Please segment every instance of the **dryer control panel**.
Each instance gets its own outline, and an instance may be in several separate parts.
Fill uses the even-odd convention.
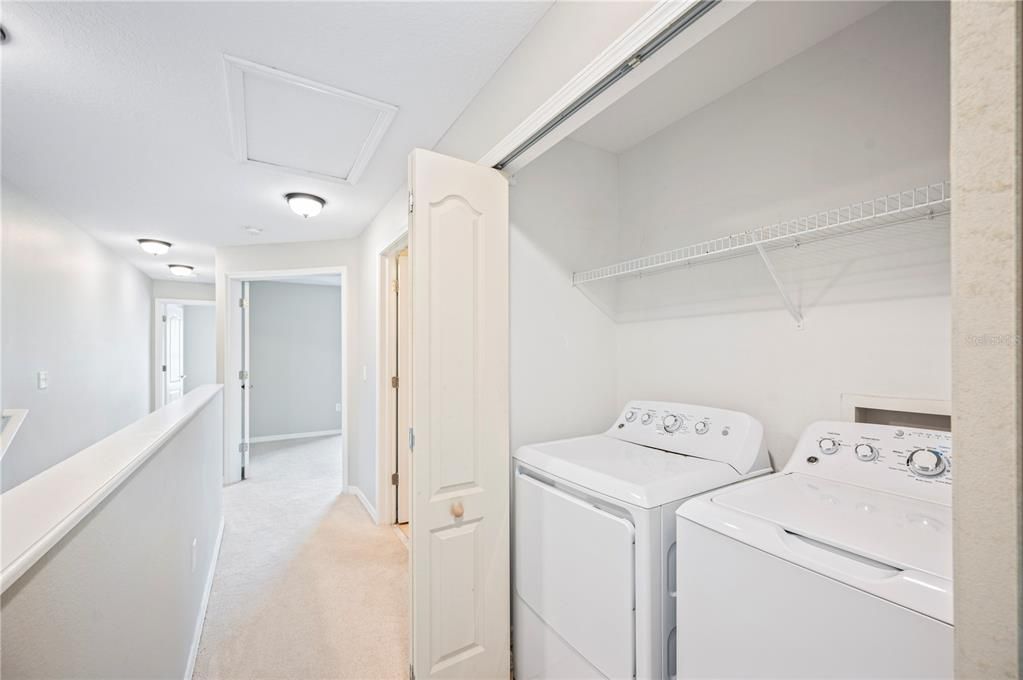
[[[820,421],[809,426],[804,432],[784,471],[800,473],[886,491],[950,506],[953,474],[952,440],[950,432],[872,424],[829,421]]]
[[[621,440],[667,451],[727,463],[743,475],[755,471],[770,471],[770,462],[763,436],[762,425],[748,414],[710,407],[672,402],[646,401],[629,401],[614,425],[605,434]]]

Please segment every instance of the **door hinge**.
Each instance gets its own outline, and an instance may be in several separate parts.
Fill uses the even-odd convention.
[[[249,372],[244,370],[239,370],[238,375],[239,380],[245,381],[249,379]]]
[[[399,485],[399,477],[398,473],[392,473],[391,478],[391,484],[395,486]]]
[[[410,214],[413,212],[415,203],[414,199],[414,195],[409,191],[408,200],[408,211]]]
[[[399,380],[398,376],[392,376],[391,381],[391,387],[395,389],[398,388],[399,384]]]
[[[167,317],[166,315],[162,315],[162,320],[165,324],[167,321]]]
[[[392,293],[397,293],[398,291],[398,282],[396,279],[391,281],[391,289]]]
[[[161,366],[161,370],[162,372],[166,372],[167,371],[167,367],[165,363],[164,365]]]
[[[239,442],[238,449],[239,453],[247,453],[249,449],[249,444],[244,442],[240,443]]]
[[[415,437],[414,428],[409,427],[408,432],[408,447],[410,451],[414,450],[415,446]]]
[[[242,308],[248,308],[249,304],[249,302],[247,298],[240,298],[239,301],[239,307]]]

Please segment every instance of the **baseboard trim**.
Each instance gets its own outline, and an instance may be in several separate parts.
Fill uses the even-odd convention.
[[[220,520],[218,533],[199,611],[196,622],[184,680],[192,680],[198,653],[208,605],[213,585],[216,567],[218,562],[225,528],[225,521],[223,515]]]
[[[348,486],[348,492],[357,497],[360,502],[375,524],[379,524],[379,523],[375,507],[370,503],[361,489],[355,486]]]
[[[341,435],[343,430],[337,429],[335,430],[316,431],[288,434],[262,436],[249,438],[250,443],[257,443],[281,441],[295,439]]]

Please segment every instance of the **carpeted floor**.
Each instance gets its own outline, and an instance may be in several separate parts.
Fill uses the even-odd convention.
[[[339,495],[340,465],[340,437],[254,445],[250,458],[249,480],[225,488],[225,532],[193,677],[229,679],[269,678],[308,679],[408,678],[408,553],[391,526],[375,526],[355,496]]]

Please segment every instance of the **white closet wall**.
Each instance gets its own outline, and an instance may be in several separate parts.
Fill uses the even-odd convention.
[[[948,8],[938,3],[893,3],[621,154],[621,254],[628,258],[948,178]],[[701,402],[750,412],[763,421],[776,463],[783,464],[803,428],[814,419],[839,418],[842,392],[940,399],[950,398],[948,230],[919,224],[772,253],[789,293],[800,303],[807,320],[802,331],[784,311],[761,261],[749,257],[661,275],[665,293],[652,294],[651,279],[633,281],[618,294],[657,298],[676,312],[673,320],[621,325],[618,330],[618,398],[665,398]]]
[[[618,411],[615,389],[615,324],[570,285],[572,269],[591,267],[615,255],[617,241],[618,185],[616,156],[567,139],[530,165],[513,183],[510,196],[511,320],[510,356],[511,368],[511,450],[525,444],[605,430]]]
[[[519,442],[543,440],[543,410],[594,392],[578,388],[583,362],[567,365],[558,355],[572,356],[563,337],[578,338],[580,305],[611,312],[614,339],[592,332],[585,363],[598,373],[613,365],[616,395],[599,425],[605,427],[623,402],[637,398],[687,401],[747,411],[762,420],[776,464],[783,465],[801,430],[814,419],[839,418],[843,392],[937,399],[949,398],[949,263],[947,217],[773,252],[771,256],[787,290],[806,318],[802,330],[788,314],[762,262],[755,256],[570,289],[568,274],[948,179],[949,118],[948,7],[942,3],[889,4],[628,149],[597,149],[569,139],[518,173],[512,214],[531,215],[530,229],[519,228],[513,240],[513,435]],[[556,414],[552,434],[580,434],[600,427],[576,427]],[[618,210],[613,227],[591,201],[613,202]],[[535,373],[529,370],[544,345],[550,353]],[[605,166],[616,171],[586,180]]]

